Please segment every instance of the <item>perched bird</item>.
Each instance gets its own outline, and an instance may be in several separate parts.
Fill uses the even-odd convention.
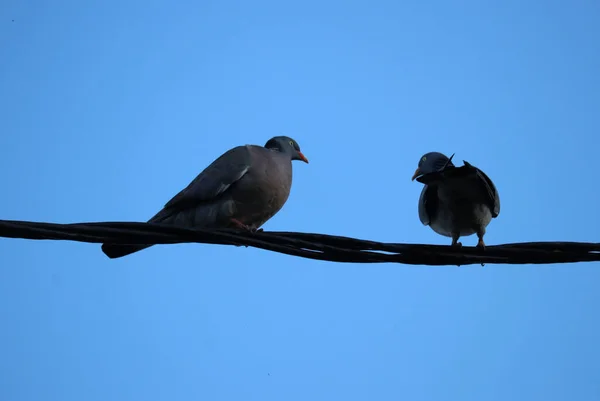
[[[292,183],[292,160],[299,160],[309,163],[295,140],[286,136],[278,136],[270,139],[263,147],[255,145],[247,145],[235,147],[224,153],[199,174],[189,185],[175,196],[155,215],[148,222],[166,224],[187,228],[240,228],[254,232],[280,210],[288,199]],[[122,257],[146,248],[153,245],[136,245],[102,244],[102,251],[110,258]]]
[[[485,248],[484,237],[486,229],[492,218],[496,218],[500,212],[500,200],[498,192],[492,181],[484,172],[465,161],[463,166],[456,168],[452,162],[453,155],[449,158],[439,152],[430,152],[421,157],[416,170],[412,178],[424,184],[419,200],[418,211],[420,220],[424,225],[428,225],[438,234],[452,238],[452,246],[463,246],[458,240],[461,236],[468,236],[476,233],[478,237],[477,247]]]

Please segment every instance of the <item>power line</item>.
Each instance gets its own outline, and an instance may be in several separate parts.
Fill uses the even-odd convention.
[[[488,246],[483,250],[472,247],[465,247],[454,249],[449,246],[417,244],[385,243],[331,235],[288,232],[259,232],[255,233],[233,230],[188,229],[158,224],[129,222],[103,222],[63,224],[6,220],[0,220],[0,237],[39,240],[63,240],[92,243],[135,244],[158,244],[197,243],[248,246],[305,258],[345,263],[399,263],[415,265],[459,265],[482,264],[549,264],[600,261],[600,243],[558,242],[540,242],[518,243]]]

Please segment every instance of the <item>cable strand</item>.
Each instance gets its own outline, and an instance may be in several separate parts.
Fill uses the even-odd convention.
[[[10,220],[0,220],[0,237],[36,240],[62,240],[92,243],[125,244],[133,245],[151,244],[201,243],[208,244],[253,247],[265,250],[304,258],[342,263],[398,263],[412,265],[428,265],[432,266],[486,264],[550,264],[600,261],[600,243],[582,242],[538,242],[516,243],[488,246],[483,250],[473,247],[454,248],[442,245],[386,243],[325,234],[265,231],[254,233],[236,230],[224,230],[190,229],[152,223],[124,222],[97,222],[64,224]]]

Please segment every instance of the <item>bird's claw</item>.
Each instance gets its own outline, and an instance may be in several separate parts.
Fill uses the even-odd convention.
[[[237,228],[253,233],[262,232],[263,230],[262,228],[258,228],[253,225],[247,225],[236,219],[232,218],[231,221]]]
[[[486,247],[484,242],[483,239],[479,239],[477,244],[476,247],[481,249],[484,250],[485,250],[485,246]]]

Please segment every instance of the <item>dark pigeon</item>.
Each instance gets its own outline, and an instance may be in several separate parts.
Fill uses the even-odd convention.
[[[449,158],[439,152],[430,152],[421,157],[417,168],[412,178],[424,184],[420,197],[418,207],[419,218],[424,225],[428,225],[438,234],[452,238],[452,246],[463,246],[458,240],[461,236],[469,236],[476,233],[478,237],[477,247],[485,248],[484,237],[488,224],[500,214],[500,199],[497,189],[489,177],[481,170],[465,161],[463,166],[455,167],[451,160],[454,155]]]
[[[284,136],[278,136],[269,140],[264,147],[253,145],[238,146],[227,151],[206,168],[184,189],[174,197],[155,215],[148,222],[174,225],[179,227],[192,228],[238,228],[254,232],[279,211],[288,199],[292,183],[292,160],[299,160],[308,163],[307,159],[300,150],[298,143],[294,139]],[[110,258],[119,258],[152,246],[150,245],[130,245],[102,244],[102,251]]]

